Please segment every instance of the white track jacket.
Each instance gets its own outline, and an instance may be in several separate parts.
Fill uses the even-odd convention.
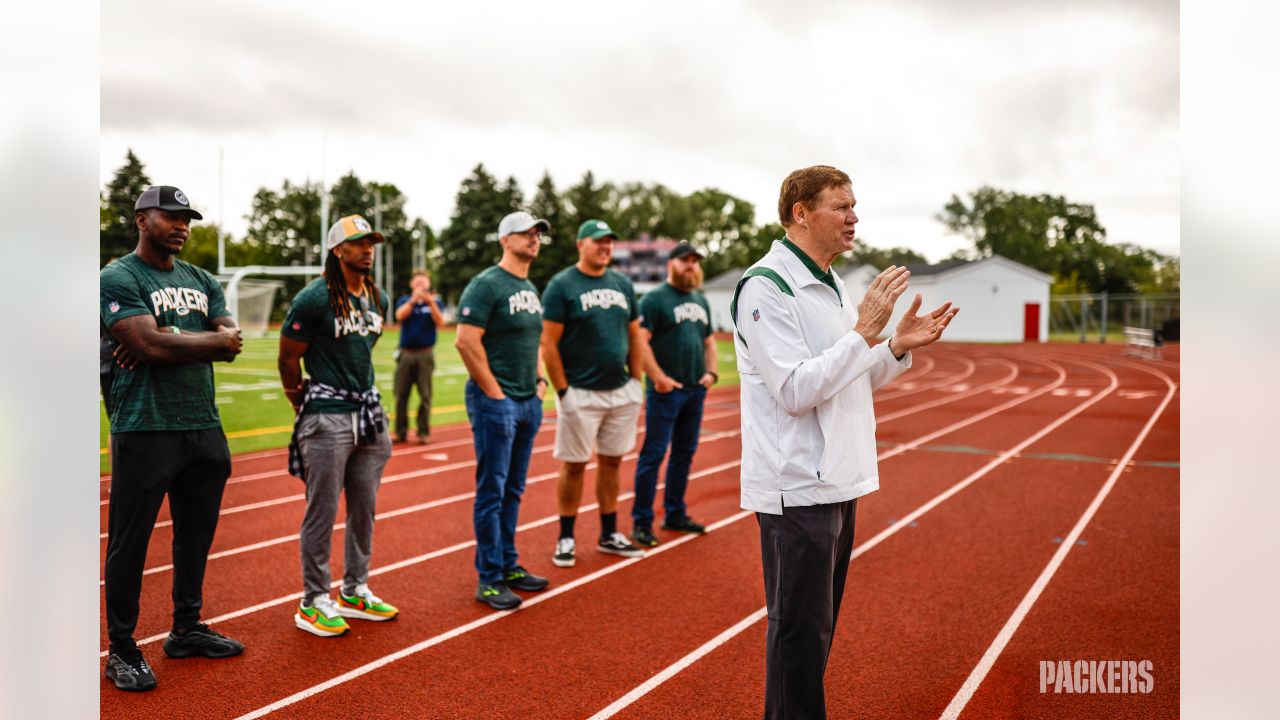
[[[821,269],[792,244],[776,240],[767,254],[743,275],[731,309],[737,329],[735,346],[740,379],[743,457],[741,467],[741,508],[757,512],[782,514],[784,506],[805,506],[846,501],[873,492],[879,488],[872,393],[911,366],[910,353],[897,362],[885,342],[872,347],[853,329],[857,319],[856,305],[862,298],[849,298],[838,275],[831,273],[839,293],[821,280]]]

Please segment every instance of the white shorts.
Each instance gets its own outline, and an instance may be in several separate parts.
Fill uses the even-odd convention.
[[[643,385],[639,380],[631,379],[623,386],[613,390],[601,391],[570,387],[563,398],[557,398],[558,419],[553,457],[565,462],[584,463],[590,461],[594,453],[610,457],[620,457],[635,448],[638,421],[643,402]]]

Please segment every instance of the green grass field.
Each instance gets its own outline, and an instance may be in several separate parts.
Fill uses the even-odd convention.
[[[246,339],[243,351],[234,363],[214,363],[217,402],[232,454],[284,447],[288,444],[293,422],[292,410],[282,394],[276,366],[278,339],[274,333],[269,337]],[[466,421],[463,390],[467,375],[453,344],[454,334],[452,330],[441,331],[437,346],[432,422],[433,426]],[[375,348],[375,376],[389,413],[394,411],[393,379],[394,363],[392,354],[398,343],[398,328],[390,328]],[[721,385],[738,383],[732,343],[721,339],[718,343],[720,358],[718,373]],[[100,400],[100,472],[110,471],[107,451],[109,428],[105,411]],[[410,405],[411,413],[417,407],[416,391]],[[545,401],[548,410],[555,405],[549,396]]]

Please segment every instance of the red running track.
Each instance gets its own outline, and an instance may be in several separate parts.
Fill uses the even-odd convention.
[[[950,704],[958,717],[1174,717],[1178,698],[1178,445],[1176,348],[1166,348],[1165,363],[1134,362],[1110,347],[943,345],[919,354],[917,368],[877,394],[882,489],[860,501],[854,558],[827,677],[830,717],[941,717]],[[160,680],[156,691],[138,695],[121,693],[102,681],[103,717],[311,717],[340,714],[391,717],[759,717],[763,687],[763,602],[756,522],[738,508],[736,389],[713,392],[688,497],[692,514],[713,528],[702,538],[660,533],[663,545],[643,559],[627,560],[585,551],[574,569],[553,568],[548,558],[556,535],[553,479],[531,482],[524,498],[518,542],[524,564],[554,583],[515,613],[495,613],[475,602],[470,523],[470,445],[465,428],[454,428],[425,449],[412,448],[393,459],[381,494],[371,586],[402,608],[402,617],[390,623],[353,622],[353,632],[340,639],[317,638],[294,629],[291,618],[300,584],[296,538],[301,509],[298,480],[277,474],[285,463],[281,452],[237,458],[223,509],[261,505],[223,515],[206,581],[206,616],[249,648],[232,660],[168,660],[153,640],[144,646]],[[1040,693],[1040,662],[1058,660],[1151,660],[1154,689],[1135,695]],[[166,527],[155,532],[144,582],[139,639],[163,636],[169,614]],[[1011,633],[1007,628],[1049,565],[1066,552]],[[555,461],[546,452],[535,455],[530,480],[554,473]],[[580,537],[596,531],[595,512],[585,509]],[[334,534],[334,572],[341,568],[341,530]],[[623,490],[629,490],[634,460],[623,467]],[[1092,506],[1096,510],[1073,540],[1072,532]],[[553,440],[550,421],[538,444]],[[992,651],[1003,630],[1009,639]]]

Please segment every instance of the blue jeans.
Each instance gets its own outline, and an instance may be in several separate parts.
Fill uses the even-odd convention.
[[[473,381],[468,381],[465,388],[465,403],[472,430],[477,464],[473,521],[477,544],[476,565],[481,583],[502,582],[506,571],[518,566],[518,558],[514,541],[521,498],[525,485],[533,444],[542,421],[542,403],[536,395],[524,400],[494,400],[486,396]]]
[[[680,518],[686,516],[685,494],[691,462],[698,445],[706,388],[698,385],[691,388],[676,389],[664,394],[648,389],[646,396],[646,435],[637,463],[632,517],[634,526],[651,527],[654,519],[653,504],[655,497],[658,473],[669,444],[671,450],[666,473],[666,486],[664,494],[664,510],[666,518]]]

